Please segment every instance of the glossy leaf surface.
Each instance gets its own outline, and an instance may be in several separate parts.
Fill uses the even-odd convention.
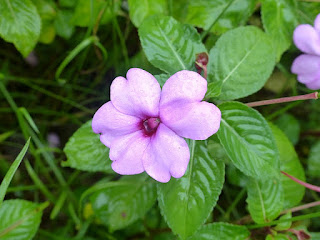
[[[208,217],[213,207],[215,206],[221,191],[224,181],[224,163],[210,156],[207,149],[207,143],[204,141],[196,141],[194,147],[191,140],[191,159],[186,173],[181,179],[171,179],[169,183],[163,184],[158,184],[158,199],[161,212],[172,231],[177,234],[183,239],[185,239],[193,234]]]
[[[121,229],[132,223],[136,220],[143,217],[156,201],[156,188],[154,180],[150,179],[146,174],[139,174],[141,175],[127,176],[122,177],[115,185],[111,185],[99,191],[92,195],[91,201],[94,212],[102,222],[110,227],[110,229],[115,230]]]
[[[67,161],[62,163],[63,167],[64,166],[70,167],[85,171],[111,171],[111,162],[109,159],[109,149],[104,145],[100,141],[99,134],[95,134],[92,129],[90,120],[83,125],[73,134],[68,141],[64,149],[67,157]]]
[[[37,42],[40,35],[41,20],[36,8],[33,3],[29,0],[13,0],[7,1],[1,1],[0,6],[0,35],[5,41],[13,43],[20,53],[25,57],[30,53],[35,46]]]
[[[222,118],[219,131],[217,133],[221,143],[226,151],[230,159],[237,168],[247,175],[259,179],[268,179],[271,177],[278,177],[280,172],[279,155],[274,138],[266,120],[255,110],[245,105],[238,102],[226,102],[218,106],[220,109],[222,114]]]
[[[184,25],[178,22],[173,17],[157,16],[153,16],[146,19],[139,28],[139,35],[142,47],[149,61],[156,67],[168,73],[173,74],[184,69],[193,70],[196,56],[196,53],[206,52],[206,50],[200,39],[200,37],[195,28],[188,25]]]
[[[231,100],[247,96],[256,92],[261,89],[271,74],[275,64],[275,57],[273,53],[272,45],[267,35],[258,28],[251,26],[241,27],[229,31],[221,36],[216,43],[216,45],[211,49],[209,54],[208,75],[208,91],[207,96],[211,97],[210,91],[218,86],[221,88],[221,92],[218,98],[222,100]]]

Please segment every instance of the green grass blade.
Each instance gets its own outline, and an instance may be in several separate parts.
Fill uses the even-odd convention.
[[[11,166],[9,170],[2,181],[1,185],[0,186],[0,207],[3,201],[8,187],[14,175],[22,160],[26,153],[30,143],[30,138],[29,138],[21,151]]]

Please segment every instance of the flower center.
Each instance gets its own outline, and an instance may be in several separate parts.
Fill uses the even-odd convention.
[[[160,123],[160,119],[158,118],[152,118],[154,117],[147,119],[143,121],[143,128],[145,132],[145,134],[149,136],[153,134],[157,129]]]

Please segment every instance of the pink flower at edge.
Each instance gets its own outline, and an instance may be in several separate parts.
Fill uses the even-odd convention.
[[[207,82],[202,76],[195,72],[185,70],[177,72],[168,79],[161,90],[159,83],[150,73],[138,68],[132,68],[127,73],[127,79],[120,77],[115,78],[111,86],[111,100],[100,107],[93,117],[92,126],[94,132],[100,135],[100,139],[103,144],[110,148],[109,156],[112,161],[112,169],[119,174],[126,175],[138,174],[146,171],[151,177],[160,182],[168,182],[171,177],[180,178],[185,174],[190,157],[189,148],[184,138],[189,138],[195,140],[204,140],[217,132],[220,126],[221,112],[214,104],[202,101],[207,90]]]
[[[314,27],[308,24],[303,24],[298,26],[295,30],[293,36],[293,40],[295,44],[301,51],[305,53],[297,57],[294,61],[291,68],[292,72],[298,75],[297,78],[298,81],[304,84],[310,89],[315,90],[320,89],[320,13],[316,18],[314,23]]]

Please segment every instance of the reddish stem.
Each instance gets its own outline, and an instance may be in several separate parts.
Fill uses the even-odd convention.
[[[289,212],[295,212],[303,210],[303,209],[307,209],[313,207],[318,206],[320,205],[320,201],[315,201],[317,202],[314,202],[306,204],[296,207],[282,211],[281,214],[285,214]]]
[[[316,99],[318,99],[318,92],[313,92],[313,93],[302,95],[297,96],[280,98],[276,99],[266,100],[258,101],[256,102],[246,103],[247,106],[252,107],[267,105],[269,105],[273,104],[289,102],[301,100]]]
[[[283,171],[280,172],[285,175],[297,183],[307,188],[317,192],[320,192],[320,187],[307,183],[304,182],[294,177]]]

